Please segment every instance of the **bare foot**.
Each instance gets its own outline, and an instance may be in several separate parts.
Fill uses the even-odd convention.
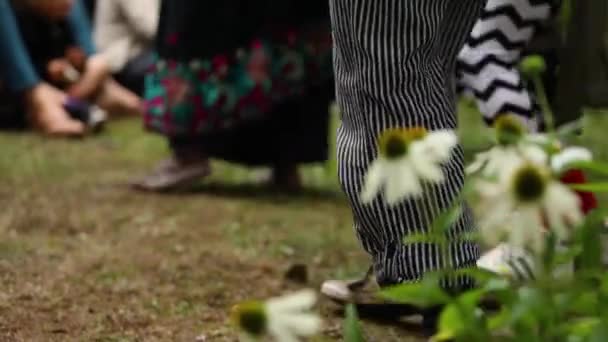
[[[39,112],[30,116],[33,126],[39,131],[44,134],[55,137],[80,137],[84,135],[86,130],[82,122],[70,118],[68,114],[64,112],[56,112],[48,111],[46,112]]]
[[[105,110],[112,116],[139,116],[143,114],[143,106],[142,101],[138,96],[122,86],[112,79],[108,79],[103,86],[96,102],[98,106]]]
[[[33,126],[42,133],[52,136],[65,137],[76,137],[84,135],[85,131],[84,125],[80,122],[71,118],[68,113],[64,110],[63,106],[66,96],[63,92],[45,83],[41,83],[30,90],[25,94],[25,100],[28,114]]]

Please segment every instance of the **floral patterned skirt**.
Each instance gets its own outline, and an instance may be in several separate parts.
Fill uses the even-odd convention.
[[[163,2],[157,49],[157,61],[147,76],[145,85],[146,113],[144,119],[146,128],[170,137],[197,137],[235,129],[250,122],[267,119],[287,103],[313,100],[310,92],[331,82],[332,73],[331,60],[331,37],[328,22],[323,20],[303,21],[298,17],[293,17],[291,21],[282,19],[276,26],[267,25],[269,18],[283,18],[280,12],[269,14],[272,8],[269,1],[230,0],[220,5],[196,0],[177,0]],[[319,12],[318,18],[324,18],[324,10]],[[285,10],[290,9],[290,5],[279,5]],[[262,5],[253,6],[254,2]]]

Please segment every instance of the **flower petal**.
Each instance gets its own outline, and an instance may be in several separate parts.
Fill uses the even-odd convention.
[[[271,325],[269,329],[269,334],[273,337],[274,341],[279,342],[299,342],[298,336],[296,335],[286,327],[280,324],[275,325]]]
[[[545,150],[540,147],[536,145],[520,145],[518,150],[521,155],[526,161],[531,162],[538,165],[546,166],[549,158]]]
[[[490,245],[494,245],[502,241],[502,240],[505,235],[509,236],[511,232],[509,228],[505,225],[510,224],[508,219],[512,211],[512,205],[507,199],[501,198],[497,198],[492,201],[493,205],[488,207],[483,213],[480,219],[479,224],[480,234],[483,241]]]
[[[442,163],[448,161],[452,155],[452,150],[458,145],[458,138],[455,132],[451,130],[440,130],[431,132],[421,141],[412,143],[412,149],[416,144],[422,147],[433,161]]]
[[[541,214],[538,208],[530,206],[525,208],[520,208],[513,217],[512,222],[513,226],[510,238],[510,244],[521,248],[530,247],[537,252],[541,250],[543,246],[543,231],[544,229],[541,222]]]
[[[581,147],[569,147],[553,157],[551,161],[551,167],[555,173],[560,173],[566,171],[571,164],[578,162],[591,161],[593,158],[591,151],[585,148]]]
[[[547,216],[549,226],[548,228],[555,232],[560,239],[564,240],[568,238],[570,234],[568,227],[576,227],[583,223],[584,217],[580,204],[580,199],[575,193],[565,186],[557,182],[552,182],[548,187],[544,205],[545,212]]]
[[[369,204],[374,201],[381,189],[385,182],[385,167],[386,161],[382,159],[377,159],[379,160],[374,161],[367,171],[364,181],[363,189],[360,195],[361,201],[364,204]]]
[[[269,315],[282,315],[287,313],[300,312],[311,309],[315,304],[317,300],[317,296],[315,291],[309,289],[307,290],[302,290],[298,292],[280,297],[270,299],[266,301],[266,307]]]
[[[412,150],[410,154],[410,164],[419,178],[428,182],[438,184],[443,182],[445,178],[442,169],[439,164],[431,159],[420,150]]]
[[[423,193],[423,189],[420,180],[411,166],[410,163],[402,162],[400,164],[392,166],[387,171],[387,176],[385,190],[385,201],[390,206],[394,206],[405,199],[419,196]]]
[[[489,178],[495,178],[502,179],[523,162],[522,156],[512,147],[505,147],[497,146],[488,151],[489,155],[488,161],[482,175]]]
[[[471,163],[466,167],[465,172],[469,175],[477,173],[481,171],[486,165],[488,161],[490,156],[488,152],[482,152],[477,154],[476,154],[473,162]]]
[[[313,336],[319,333],[321,329],[322,325],[322,319],[318,315],[314,314],[290,314],[284,316],[281,320],[284,327],[294,334],[301,337],[308,337]]]

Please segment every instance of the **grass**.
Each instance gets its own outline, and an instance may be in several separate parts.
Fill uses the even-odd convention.
[[[368,258],[361,250],[352,230],[350,213],[333,176],[334,164],[305,167],[306,192],[295,197],[268,192],[258,183],[265,170],[248,170],[221,162],[215,163],[215,175],[188,193],[169,195],[140,194],[125,187],[131,178],[144,172],[168,152],[162,138],[142,133],[138,122],[126,121],[112,124],[108,133],[82,141],[49,141],[30,134],[0,133],[0,294],[0,341],[195,341],[197,336],[205,336],[208,341],[234,341],[235,334],[228,324],[230,307],[241,300],[271,296],[304,286],[317,287],[325,278],[358,276],[368,266]],[[463,104],[461,108],[462,138],[469,155],[484,146],[479,115]],[[586,120],[587,131],[580,140],[602,158],[608,159],[608,152],[602,148],[608,119],[599,112],[589,114]],[[371,341],[402,341],[411,333],[370,324],[366,328]],[[340,338],[340,317],[333,314],[329,303],[323,303],[322,309],[329,322],[321,341],[334,341]],[[310,280],[304,285],[285,280],[285,271],[297,264],[307,265]]]

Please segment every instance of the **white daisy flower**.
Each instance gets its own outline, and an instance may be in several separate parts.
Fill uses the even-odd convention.
[[[591,151],[585,148],[581,147],[569,147],[551,157],[551,167],[554,172],[559,174],[567,171],[569,167],[578,162],[582,162],[591,161],[593,158]]]
[[[479,153],[475,156],[475,160],[466,169],[466,174],[474,174],[479,173],[484,177],[492,178],[493,177],[500,177],[500,173],[506,170],[510,169],[524,161],[532,162],[541,165],[546,165],[548,161],[548,156],[544,150],[537,145],[519,144],[512,146],[504,146],[498,145],[485,152]]]
[[[593,154],[589,149],[579,146],[565,147],[559,139],[543,134],[530,134],[523,139],[524,143],[530,144],[534,144],[543,148],[550,156],[550,165],[553,172],[559,175],[566,171],[576,163],[579,162],[587,162],[593,160]]]
[[[265,302],[250,302],[239,305],[233,310],[233,320],[236,325],[243,333],[241,341],[254,341],[262,338],[269,337],[278,342],[297,342],[304,338],[310,337],[318,334],[322,325],[321,317],[311,311],[316,302],[317,298],[315,292],[311,290],[304,290],[293,294],[270,299]]]
[[[500,173],[513,167],[519,164],[523,161],[527,161],[545,165],[548,161],[548,155],[541,146],[545,143],[546,139],[539,135],[527,135],[528,129],[524,125],[521,119],[514,115],[502,115],[496,121],[494,126],[496,134],[497,145],[485,152],[480,153],[475,156],[475,160],[465,169],[468,174],[480,173],[485,177],[500,177]],[[543,138],[542,141],[536,141],[536,138]]]
[[[428,132],[423,128],[412,128],[408,129],[391,129],[384,132],[380,135],[378,143],[379,147],[379,156],[371,165],[365,177],[365,183],[361,195],[361,199],[364,204],[370,204],[383,189],[384,199],[388,205],[394,205],[409,197],[417,197],[423,195],[423,183],[430,183],[437,184],[444,181],[444,176],[441,164],[448,162],[458,141],[456,134],[449,130],[443,130]]]
[[[482,238],[492,245],[506,240],[515,246],[528,247],[536,251],[544,249],[545,233],[548,229],[555,233],[559,241],[566,240],[570,235],[570,230],[580,225],[584,218],[580,205],[580,198],[565,185],[551,178],[551,171],[546,167],[529,162],[525,162],[506,171],[501,179],[495,183],[479,181],[477,186],[481,199],[481,207],[480,231]]]

